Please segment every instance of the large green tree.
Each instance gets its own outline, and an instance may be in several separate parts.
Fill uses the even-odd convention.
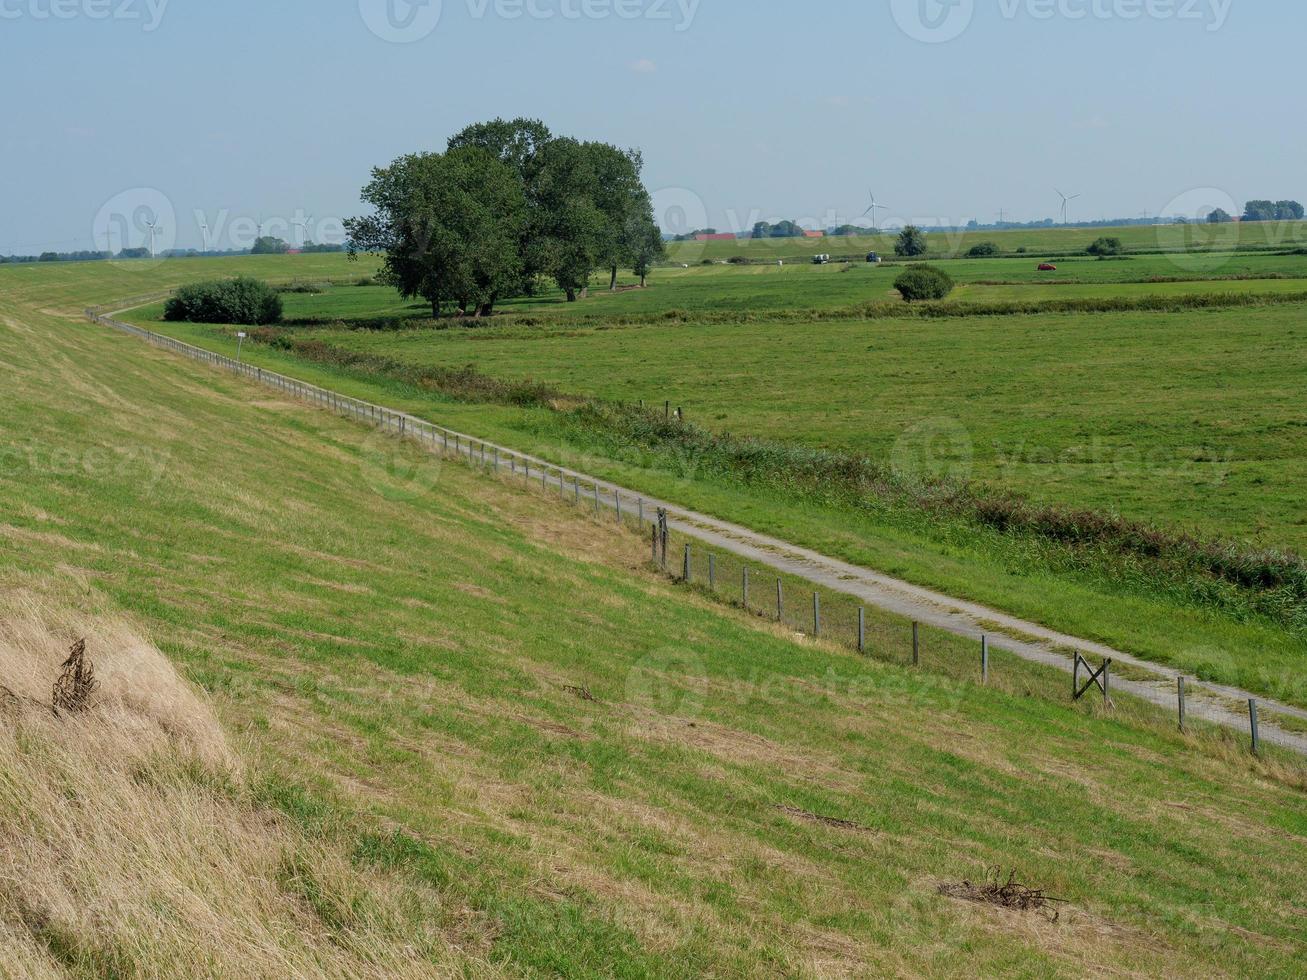
[[[600,267],[610,270],[610,287],[615,287],[618,268],[627,264],[644,280],[653,264],[665,254],[649,194],[641,181],[641,153],[600,143],[554,136],[540,120],[521,118],[473,124],[449,139],[445,154],[416,154],[377,170],[363,195],[375,213],[348,223],[354,249],[384,254],[383,279],[397,286],[405,296],[425,296],[438,314],[441,301],[452,299],[465,309],[488,310],[497,298],[533,292],[538,282],[551,278],[572,302],[586,294],[591,277]],[[514,235],[510,248],[504,236]]]
[[[542,150],[538,185],[537,238],[533,245],[539,264],[564,292],[568,302],[574,302],[584,293],[594,272],[609,255],[611,232],[608,217],[598,203],[596,157],[587,144],[568,138],[557,138]]]
[[[520,247],[527,211],[520,181],[512,168],[490,152],[477,146],[463,146],[443,154],[413,154],[398,159],[388,167],[375,169],[372,180],[363,190],[362,199],[373,207],[373,214],[346,222],[352,250],[378,253],[384,257],[380,280],[396,287],[405,298],[422,297],[431,304],[433,315],[439,317],[443,302],[454,302],[463,313],[489,314],[497,300],[518,290],[523,278]]]

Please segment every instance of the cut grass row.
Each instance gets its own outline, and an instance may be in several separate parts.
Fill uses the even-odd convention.
[[[643,573],[644,544],[454,465],[425,472],[419,460],[349,424],[100,330],[5,300],[0,300],[6,443],[37,447],[28,469],[1,475],[0,582],[62,603],[124,610],[216,697],[224,720],[242,733],[266,778],[261,796],[310,836],[343,846],[359,867],[407,877],[437,893],[429,913],[462,921],[463,951],[491,971],[565,976],[872,973],[1081,975],[1094,970],[1293,975],[1304,939],[1301,840],[1306,834],[1297,776],[1130,718],[1110,717],[1027,695],[1061,680],[1020,664],[996,663],[996,691],[803,644]],[[988,864],[1010,866],[1069,902],[1056,926],[938,896],[936,884],[979,875]],[[114,450],[167,461],[157,478]],[[55,291],[40,308],[63,308],[75,297]],[[329,900],[306,905],[309,916],[339,908]]]

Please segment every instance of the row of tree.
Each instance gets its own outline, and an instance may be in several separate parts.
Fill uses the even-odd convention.
[[[654,263],[665,254],[661,233],[654,219],[651,198],[641,180],[642,160],[640,152],[555,135],[538,119],[497,120],[471,126],[451,138],[444,153],[411,153],[375,170],[361,196],[374,213],[346,221],[352,250],[383,255],[381,278],[407,298],[425,298],[437,317],[447,302],[466,314],[488,315],[499,300],[535,292],[542,281],[552,280],[571,302],[585,295],[593,274],[602,269],[610,273],[610,288],[615,288],[619,268],[629,268],[644,281]]]
[[[1241,221],[1294,221],[1303,220],[1307,212],[1302,204],[1293,200],[1272,201],[1268,200],[1254,200],[1247,203]],[[1234,219],[1225,209],[1217,208],[1208,215],[1207,222],[1215,224],[1232,222]]]

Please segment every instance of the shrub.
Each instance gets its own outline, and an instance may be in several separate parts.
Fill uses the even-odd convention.
[[[982,242],[971,247],[967,252],[967,256],[973,258],[986,257],[990,257],[999,255],[1001,250],[997,244],[993,242]]]
[[[913,257],[923,255],[928,251],[928,244],[925,233],[920,227],[909,225],[903,228],[896,241],[894,248],[896,255],[907,257]]]
[[[1016,254],[1027,254],[1029,249],[1025,246],[1021,246],[1016,249]]]
[[[954,283],[949,274],[935,266],[923,265],[912,265],[895,280],[895,285],[905,301],[912,302],[924,300],[936,300],[945,298],[952,290]]]
[[[262,325],[280,322],[282,315],[282,302],[276,291],[263,281],[248,277],[238,277],[230,280],[217,280],[192,284],[181,287],[165,304],[164,316],[165,320],[221,324]]]
[[[749,262],[748,258],[742,255],[735,255],[728,260],[731,264],[742,265],[748,264]]]
[[[1124,251],[1123,242],[1117,237],[1100,237],[1088,247],[1087,253],[1099,257],[1114,256],[1121,255]]]

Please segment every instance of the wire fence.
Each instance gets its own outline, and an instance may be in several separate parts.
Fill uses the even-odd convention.
[[[577,509],[644,536],[653,563],[675,579],[798,634],[827,641],[878,659],[920,666],[954,679],[968,679],[989,685],[997,666],[1007,675],[1006,689],[1031,691],[1031,685],[1045,686],[1048,679],[1035,681],[1037,668],[1017,655],[992,651],[987,635],[968,637],[906,620],[900,616],[858,603],[852,596],[834,589],[814,588],[812,582],[745,559],[727,550],[713,550],[691,534],[670,528],[662,504],[614,485],[410,415],[313,385],[108,316],[95,308],[84,312],[92,321],[137,337],[153,345],[265,385],[281,393],[366,424],[444,456],[451,457],[559,499]],[[1247,703],[1253,752],[1261,750],[1257,701]],[[1177,686],[1179,727],[1186,732],[1186,689],[1182,677]],[[1105,682],[1111,669],[1111,660],[1102,666]],[[1113,707],[1103,683],[1104,706]],[[1080,699],[1072,679],[1073,700]]]

